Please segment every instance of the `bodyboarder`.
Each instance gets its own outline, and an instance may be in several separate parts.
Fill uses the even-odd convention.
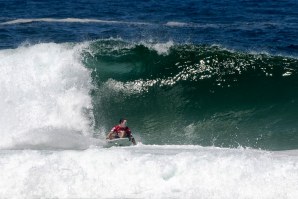
[[[127,125],[127,119],[121,118],[118,125],[114,126],[111,130],[106,137],[106,139],[113,140],[111,139],[124,138],[129,138],[130,142],[131,141],[135,146],[136,144],[134,137],[132,135],[131,131]]]

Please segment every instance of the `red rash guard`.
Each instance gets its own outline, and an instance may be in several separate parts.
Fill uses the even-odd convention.
[[[131,137],[131,130],[127,127],[122,127],[119,125],[116,126],[111,129],[112,132],[116,132],[118,135],[120,132],[121,131],[125,131],[127,136],[127,137]]]

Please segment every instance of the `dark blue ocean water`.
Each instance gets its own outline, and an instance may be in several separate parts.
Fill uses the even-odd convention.
[[[206,1],[202,0],[192,1],[169,0],[161,1],[148,0],[144,1],[99,1],[95,0],[69,1],[35,1],[31,0],[21,1],[6,1],[0,0],[0,48],[14,48],[23,43],[58,42],[74,42],[107,38],[120,38],[130,41],[153,41],[160,42],[169,40],[182,43],[215,44],[231,49],[246,51],[265,52],[276,54],[284,54],[297,57],[298,51],[298,15],[297,10],[298,4],[297,0],[260,1],[234,0],[214,1],[216,0]],[[104,22],[80,22],[79,19],[89,19],[104,20]],[[12,22],[20,19],[34,19],[24,23]],[[58,19],[61,21],[41,21],[45,18],[52,20]],[[66,18],[75,18],[74,22],[69,22]]]

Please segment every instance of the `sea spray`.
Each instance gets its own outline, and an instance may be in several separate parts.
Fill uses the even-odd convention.
[[[80,44],[76,45],[68,44],[45,43],[26,46],[21,46],[15,49],[0,50],[0,70],[1,74],[0,79],[0,107],[1,111],[0,122],[1,135],[0,148],[14,148],[19,146],[26,147],[37,145],[44,145],[43,147],[51,146],[55,147],[55,143],[63,137],[71,136],[71,134],[75,134],[87,136],[92,130],[92,108],[91,99],[89,92],[92,86],[91,84],[90,73],[81,63],[81,50],[85,44]],[[57,139],[57,134],[60,134]]]

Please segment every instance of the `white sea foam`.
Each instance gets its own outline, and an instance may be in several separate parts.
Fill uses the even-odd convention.
[[[156,43],[146,42],[142,42],[143,45],[150,49],[154,50],[160,55],[168,55],[170,48],[174,46],[174,42],[172,41],[167,41],[169,42],[161,43]]]
[[[165,26],[172,27],[184,27],[201,28],[220,28],[224,26],[221,24],[208,24],[192,23],[178,22],[174,21],[170,21],[165,24]]]
[[[195,198],[219,198],[223,199],[238,198],[257,198],[261,199],[278,198],[296,199],[298,195],[298,154],[283,154],[245,149],[225,149],[209,147],[207,148],[196,146],[140,146],[133,147],[102,149],[90,149],[83,151],[0,151],[0,195],[4,198]]]
[[[149,25],[149,23],[141,22],[130,22],[122,21],[108,20],[90,19],[71,18],[58,19],[54,18],[33,18],[29,19],[17,19],[1,23],[1,25],[23,24],[26,23],[38,22],[59,23],[98,23],[115,24],[119,24],[138,25]]]
[[[160,82],[159,80],[146,80],[148,81],[142,80],[131,81],[125,82],[117,81],[113,79],[109,79],[104,85],[103,83],[103,89],[107,89],[110,91],[119,92],[117,93],[126,94],[136,94],[149,91],[148,90],[148,88],[153,86]]]
[[[46,44],[39,44],[31,46],[22,46],[16,49],[0,50],[0,107],[1,111],[0,118],[0,125],[1,133],[0,148],[12,148],[22,146],[26,148],[26,144],[39,146],[48,142],[48,146],[57,144],[58,137],[54,138],[58,131],[65,136],[73,133],[77,135],[86,136],[91,130],[92,115],[91,111],[92,109],[91,98],[89,94],[91,86],[91,80],[90,73],[81,63],[81,58],[80,53],[84,44],[73,46],[65,44],[59,44],[50,43]],[[68,143],[70,148],[73,145]]]
[[[168,22],[164,25],[168,26],[173,27],[181,27],[190,26],[190,24],[188,23],[180,22],[170,21],[172,22]]]

